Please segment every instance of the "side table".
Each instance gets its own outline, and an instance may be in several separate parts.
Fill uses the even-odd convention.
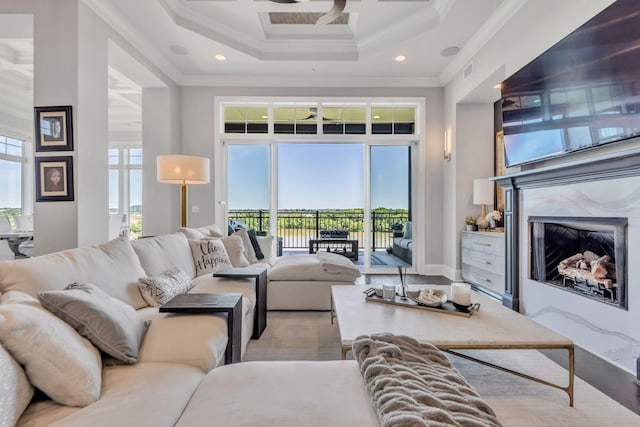
[[[267,271],[265,268],[251,267],[239,267],[237,268],[229,268],[213,273],[213,277],[230,278],[251,278],[255,279],[255,284],[256,304],[254,314],[254,321],[252,339],[259,339],[267,325]]]
[[[159,307],[159,312],[164,312],[190,314],[227,313],[227,322],[228,342],[225,351],[225,364],[229,364],[236,363],[241,361],[241,342],[242,320],[242,293],[216,294],[195,294],[179,294],[165,304]]]

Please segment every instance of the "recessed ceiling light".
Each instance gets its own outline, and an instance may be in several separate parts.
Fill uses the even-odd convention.
[[[217,54],[216,56],[215,54],[215,59],[219,61],[224,61],[226,60],[226,56],[221,54]]]
[[[451,46],[442,50],[440,53],[441,56],[447,57],[456,55],[460,50],[460,48],[456,46]]]
[[[378,119],[381,117],[378,115],[374,115],[373,117],[374,119]]]
[[[261,115],[262,120],[263,119],[267,119],[269,117],[266,115]]]
[[[189,53],[188,49],[182,46],[178,45],[171,45],[169,50],[175,54],[182,55],[186,55]]]
[[[402,62],[406,60],[406,56],[402,55],[399,55],[394,58],[394,60],[397,62]]]

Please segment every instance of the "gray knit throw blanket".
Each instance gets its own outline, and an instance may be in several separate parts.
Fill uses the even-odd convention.
[[[452,365],[446,355],[431,344],[421,344],[411,337],[388,334],[376,334],[370,336],[362,335],[353,342],[353,351],[383,427],[442,426],[501,426],[494,412],[467,381]]]

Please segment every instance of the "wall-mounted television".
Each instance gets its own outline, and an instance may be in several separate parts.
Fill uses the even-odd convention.
[[[640,9],[638,0],[618,0],[502,83],[502,114],[506,167],[520,165],[563,155],[569,153],[640,136]]]

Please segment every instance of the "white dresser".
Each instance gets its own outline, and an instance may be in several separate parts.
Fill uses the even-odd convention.
[[[503,232],[484,232],[462,231],[462,251],[461,255],[462,271],[462,276],[465,281],[481,287],[498,295],[503,295],[505,291],[505,238]]]

